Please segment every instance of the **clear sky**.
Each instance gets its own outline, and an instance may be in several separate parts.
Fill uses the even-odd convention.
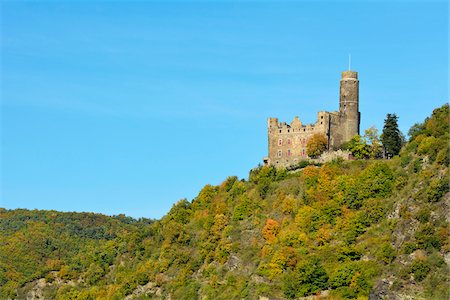
[[[51,209],[66,211],[90,211],[112,214],[124,213],[134,217],[159,218],[169,210],[173,203],[182,198],[192,199],[205,184],[218,184],[231,174],[246,178],[250,169],[258,164],[267,153],[267,117],[272,116],[289,123],[297,114],[304,123],[315,123],[317,110],[338,110],[340,72],[347,69],[349,52],[352,56],[352,69],[359,72],[361,124],[362,130],[374,125],[381,131],[386,113],[397,113],[400,129],[406,134],[411,124],[423,120],[432,110],[448,101],[448,1],[346,2],[260,2],[256,1],[228,2],[119,2],[19,2],[1,1],[1,69],[2,131],[1,158],[2,183],[0,206],[8,208]]]

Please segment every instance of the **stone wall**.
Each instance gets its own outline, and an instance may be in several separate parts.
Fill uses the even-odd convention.
[[[325,112],[318,112],[318,121],[314,124],[309,124],[303,125],[296,116],[290,125],[284,122],[280,123],[277,118],[269,118],[268,123],[269,164],[277,166],[284,167],[297,163],[301,160],[307,159],[306,147],[307,143],[311,136],[317,133],[323,134],[326,138],[328,131],[329,113]]]

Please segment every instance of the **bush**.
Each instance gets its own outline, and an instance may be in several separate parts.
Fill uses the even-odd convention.
[[[430,266],[425,262],[420,260],[416,260],[412,262],[411,269],[410,269],[414,276],[414,279],[419,282],[423,280],[428,274],[430,271]]]
[[[396,250],[388,243],[384,243],[380,248],[377,253],[377,258],[386,264],[390,264],[396,257]]]
[[[417,245],[415,243],[409,242],[405,242],[402,247],[402,253],[406,254],[410,254],[414,252],[417,248]]]
[[[433,179],[430,183],[426,193],[428,201],[433,202],[438,202],[449,190],[449,186],[448,177],[444,177],[443,179]]]
[[[430,224],[426,224],[421,226],[417,232],[415,233],[415,237],[418,245],[420,249],[432,250],[434,248],[438,250],[441,248],[440,240],[438,236],[435,234],[435,229],[433,228],[435,227]]]
[[[422,208],[417,214],[415,217],[420,223],[424,224],[428,222],[430,217],[430,210],[427,208]]]
[[[436,159],[436,163],[437,163],[443,166],[448,166],[450,163],[450,151],[449,147],[444,148],[446,149],[441,149],[438,153]]]
[[[419,173],[422,168],[422,160],[421,158],[417,158],[413,161],[413,165],[412,169],[414,173]]]
[[[400,163],[402,168],[406,167],[407,166],[408,166],[412,159],[413,158],[409,155],[403,155],[405,156],[401,156],[401,161]]]

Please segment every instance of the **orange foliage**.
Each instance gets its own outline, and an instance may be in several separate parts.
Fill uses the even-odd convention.
[[[280,231],[281,228],[279,223],[276,221],[272,219],[268,219],[262,231],[262,233],[267,242],[271,243],[274,242],[277,235]]]

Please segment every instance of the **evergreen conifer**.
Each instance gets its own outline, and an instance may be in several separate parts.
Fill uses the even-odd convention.
[[[398,127],[397,121],[398,117],[394,114],[387,114],[384,124],[384,126],[381,137],[382,145],[383,143],[384,154],[386,158],[391,158],[396,155],[398,155],[401,149],[402,143],[401,133]]]

